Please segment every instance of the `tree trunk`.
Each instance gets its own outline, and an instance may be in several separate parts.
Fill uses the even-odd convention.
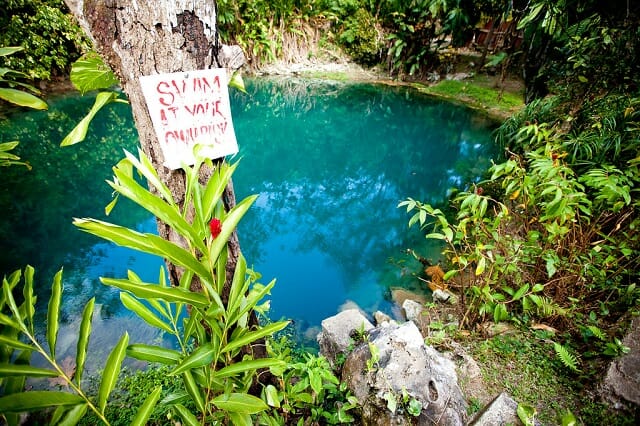
[[[151,121],[139,81],[139,76],[221,67],[232,71],[244,65],[244,55],[239,47],[221,46],[217,43],[215,2],[208,0],[176,0],[161,2],[126,0],[66,0],[67,5],[94,43],[94,47],[119,78],[123,89],[130,102],[142,149],[149,157],[163,182],[169,187],[176,201],[181,205],[185,192],[185,174],[183,170],[171,170],[163,166],[164,158]],[[227,280],[231,279],[239,253],[239,244],[235,231],[228,243],[229,251],[227,270]],[[184,246],[179,236],[167,225],[158,221],[158,230],[161,237]],[[231,183],[225,192],[224,200],[227,210],[235,205],[235,195]],[[169,264],[169,273],[172,283],[176,286],[181,275],[179,268]],[[202,170],[200,178],[203,183],[211,177],[211,170]]]
[[[552,39],[544,31],[540,30],[532,34],[525,54],[523,70],[523,77],[525,84],[525,104],[528,104],[537,99],[543,98],[548,92],[546,83],[546,79],[542,74],[545,65],[548,61],[547,56],[551,45]]]

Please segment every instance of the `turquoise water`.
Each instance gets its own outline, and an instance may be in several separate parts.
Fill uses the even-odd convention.
[[[248,94],[232,92],[232,112],[242,161],[233,178],[237,199],[256,193],[261,195],[239,226],[240,245],[249,264],[263,275],[263,282],[278,279],[271,298],[271,317],[295,319],[300,337],[312,337],[323,318],[335,314],[345,304],[355,303],[370,314],[379,309],[392,314],[389,288],[397,286],[423,290],[412,274],[420,270],[405,250],[412,247],[425,256],[437,259],[439,247],[428,245],[417,229],[407,229],[408,214],[395,206],[407,196],[434,203],[446,201],[449,189],[477,179],[497,152],[490,142],[491,123],[470,110],[426,97],[410,88],[288,79],[279,81],[257,80],[247,82]],[[136,135],[128,107],[119,106],[99,115],[86,143],[65,149],[56,146],[93,100],[69,96],[52,100],[49,112],[12,112],[10,121],[0,120],[0,141],[21,140],[20,155],[34,165],[31,171],[16,167],[2,169],[0,201],[3,210],[0,272],[4,274],[29,262],[37,267],[42,307],[49,296],[48,285],[55,270],[64,265],[64,330],[69,329],[69,355],[74,351],[78,318],[85,302],[94,294],[100,306],[99,334],[91,343],[107,349],[128,329],[132,342],[163,339],[154,331],[142,325],[121,306],[116,292],[99,284],[98,276],[123,277],[130,268],[146,280],[156,280],[162,260],[106,244],[73,228],[72,217],[104,217],[103,207],[110,201],[110,189],[103,181],[111,176],[110,167],[119,159],[122,147],[135,151]],[[110,220],[148,232],[155,231],[154,220],[132,204],[119,204]]]

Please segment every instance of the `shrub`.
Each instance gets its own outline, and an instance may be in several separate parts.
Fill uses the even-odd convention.
[[[72,16],[66,12],[66,8],[61,0],[26,0],[9,2],[4,12],[0,12],[0,27],[4,28],[0,35],[0,45],[9,46],[22,46],[25,50],[19,55],[15,55],[6,59],[5,66],[27,74],[32,78],[47,80],[54,76],[67,74],[72,64],[88,46],[88,41],[84,36],[82,31]]]
[[[381,33],[378,29],[379,25],[375,18],[366,9],[358,9],[355,13],[346,20],[340,33],[339,38],[340,44],[351,57],[357,62],[364,65],[372,65],[378,63],[382,54],[382,50],[383,46]]]

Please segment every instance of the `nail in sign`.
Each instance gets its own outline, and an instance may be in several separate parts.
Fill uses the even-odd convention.
[[[197,144],[202,145],[201,156],[213,159],[237,153],[238,148],[232,121],[228,92],[226,69],[220,68],[194,71],[145,76],[140,76],[140,83],[147,105],[165,160],[164,165],[171,169],[181,168],[183,164],[192,165],[195,161],[192,148]]]

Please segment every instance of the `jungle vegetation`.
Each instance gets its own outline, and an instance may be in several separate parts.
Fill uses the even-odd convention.
[[[505,159],[489,168],[484,179],[453,195],[447,206],[433,206],[410,198],[399,204],[409,212],[409,224],[422,226],[426,237],[441,240],[444,245],[444,283],[461,295],[463,328],[486,321],[509,321],[521,327],[541,329],[575,382],[587,382],[597,376],[602,361],[628,352],[621,339],[628,321],[640,312],[640,251],[638,186],[640,182],[640,57],[640,4],[626,0],[512,0],[333,0],[217,1],[221,42],[240,44],[254,69],[276,60],[292,61],[326,55],[336,46],[361,65],[380,68],[399,80],[423,80],[433,72],[446,73],[453,64],[457,47],[472,47],[482,54],[475,71],[516,75],[524,80],[526,108],[505,121],[496,133],[496,141],[504,148]],[[235,367],[224,353],[235,354],[239,346],[224,328],[223,341],[214,347],[203,346],[183,359],[179,353],[138,347],[130,352],[141,357],[165,360],[167,365],[178,365],[188,390],[180,389],[206,418],[245,419],[269,408],[275,411],[260,416],[276,419],[311,415],[337,422],[349,418],[353,400],[315,357],[292,360],[290,348],[276,345],[280,377],[308,375],[297,389],[266,387],[260,398],[249,397],[250,376],[264,361],[248,360]],[[1,87],[16,88],[16,74],[45,80],[68,73],[72,62],[89,47],[60,0],[9,0],[0,14],[0,46],[20,46],[24,49],[2,57]],[[7,340],[14,349],[29,350],[15,338],[19,333],[30,334],[31,316],[29,285],[33,272],[26,268],[24,274],[24,304],[19,308],[9,295],[21,281],[20,273],[5,280],[2,308],[4,325],[14,330]],[[214,402],[221,411],[213,411],[201,401],[203,381],[189,372],[207,365],[214,353],[228,369],[225,373],[205,371],[221,380],[209,382],[206,392],[220,392],[231,379],[242,383],[247,392],[233,397],[257,411],[239,412],[218,394]],[[174,303],[190,304],[207,321],[221,317],[234,327],[244,314],[228,307],[209,313],[201,296],[176,294],[165,288],[161,291]],[[100,399],[97,407],[78,396],[59,405],[78,407],[76,412],[59,412],[72,420],[90,409],[105,422],[106,401],[116,381],[111,376],[98,392]],[[207,252],[220,245],[208,231],[209,211],[194,230],[184,227],[189,236],[206,234]],[[239,275],[236,285],[251,297],[265,289],[252,274],[246,281]],[[277,322],[260,331],[243,330],[246,342],[285,326]],[[132,157],[119,170],[121,181],[132,164],[144,170],[145,160]],[[167,314],[159,323],[177,333],[170,307],[160,306]],[[321,397],[341,398],[344,411],[332,411]],[[86,222],[77,224],[96,233],[106,233],[102,224]],[[109,363],[118,366],[126,344],[125,337]],[[111,284],[125,288],[138,280],[133,276]],[[144,406],[155,404],[159,396],[154,387]],[[24,374],[54,374],[22,366]],[[203,337],[203,331],[194,324],[190,336]],[[125,296],[128,303],[147,316],[148,312]],[[11,379],[5,386],[19,387],[25,383]],[[55,329],[46,334],[55,348]],[[500,43],[491,44],[493,35],[500,36]],[[53,309],[61,300],[52,298]],[[8,314],[22,320],[6,320]]]

